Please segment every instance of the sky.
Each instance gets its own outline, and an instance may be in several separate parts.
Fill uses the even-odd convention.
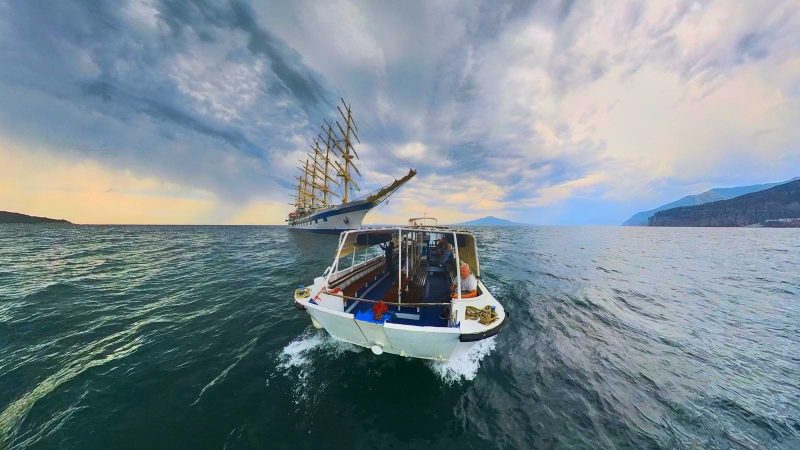
[[[451,222],[492,215],[533,224],[618,224],[634,213],[712,188],[788,180],[800,173],[800,1],[679,1],[421,1],[387,2],[338,0],[277,2],[154,0],[104,2],[0,0],[0,209],[59,218],[81,223],[224,224],[281,224],[289,211],[296,168],[324,119],[333,119],[341,96],[351,104],[359,128],[363,194],[415,168],[420,174],[367,219],[373,223],[404,223],[407,218],[424,214]]]

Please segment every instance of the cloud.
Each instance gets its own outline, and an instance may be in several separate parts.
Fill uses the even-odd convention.
[[[233,201],[246,201],[254,190],[268,191],[275,181],[269,170],[274,156],[293,146],[297,135],[307,133],[312,126],[309,117],[323,107],[325,91],[316,75],[304,66],[298,55],[254,22],[250,8],[241,3],[172,2],[158,3],[130,2],[122,8],[67,2],[50,6],[48,15],[41,14],[33,3],[12,3],[4,5],[1,52],[5,69],[0,77],[0,92],[17,107],[0,110],[2,133],[52,147],[56,151],[92,156],[104,164],[148,174],[152,173],[215,191]]]
[[[243,205],[232,205],[212,192],[174,183],[160,178],[139,176],[128,170],[115,170],[90,160],[78,160],[62,158],[34,148],[19,151],[20,145],[0,140],[0,160],[4,161],[3,176],[0,180],[0,204],[4,209],[34,215],[65,219],[82,224],[276,224],[282,222],[276,219],[286,214],[287,207],[284,202],[255,199]]]
[[[521,215],[536,219],[544,206],[559,207],[588,195],[599,205],[610,202],[641,202],[642,206],[686,194],[700,182],[731,184],[790,178],[793,174],[785,163],[797,168],[800,158],[795,148],[799,136],[790,123],[800,118],[797,92],[798,18],[796,2],[780,2],[771,13],[741,5],[731,7],[723,2],[662,4],[626,2],[612,6],[587,3],[573,5],[566,17],[544,3],[535,6],[530,17],[507,24],[494,39],[472,47],[468,64],[474,69],[469,77],[474,95],[463,103],[473,114],[466,120],[464,136],[476,141],[471,161],[484,161],[489,178],[506,182],[509,203],[534,207]],[[568,189],[576,183],[592,180],[592,189]]]
[[[776,1],[767,9],[755,3],[714,1],[616,2],[531,1],[385,4],[354,0],[281,2],[132,0],[110,6],[65,1],[48,5],[46,15],[35,2],[0,2],[0,135],[16,155],[34,149],[66,163],[91,164],[103,173],[118,173],[207,193],[209,211],[186,211],[185,220],[282,222],[296,169],[323,118],[334,119],[339,96],[351,102],[358,122],[365,191],[382,185],[414,166],[421,174],[373,220],[397,220],[422,208],[458,220],[489,213],[537,223],[621,222],[627,215],[694,192],[699,186],[732,185],[786,179],[797,175],[800,108],[800,10],[796,1]]]
[[[591,173],[582,178],[571,180],[542,188],[538,190],[538,196],[528,203],[532,206],[545,206],[562,201],[575,195],[576,192],[584,192],[589,189],[610,181],[606,175],[602,173]]]
[[[402,158],[407,158],[415,161],[419,161],[423,159],[427,152],[425,145],[419,142],[410,142],[396,149],[395,152],[396,155]]]
[[[0,182],[0,203],[6,209],[35,215],[66,219],[78,223],[120,223],[131,224],[148,223],[202,223],[202,217],[212,211],[216,199],[212,193],[190,188],[152,177],[139,177],[128,171],[110,170],[91,161],[70,161],[42,152],[30,149],[22,152],[12,149],[20,147],[3,142],[0,146],[0,158],[4,161],[3,176]]]
[[[417,177],[390,200],[388,204],[380,207],[368,216],[368,223],[405,223],[409,217],[417,217],[425,215],[439,219],[441,223],[450,223],[463,221],[491,214],[507,214],[514,206],[505,201],[506,193],[501,186],[476,176],[457,178],[434,174]]]

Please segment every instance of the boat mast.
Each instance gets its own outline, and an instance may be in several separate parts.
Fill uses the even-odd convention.
[[[350,106],[341,98],[346,114],[337,104],[337,108],[345,124],[343,128],[337,119],[336,124],[343,138],[341,143],[337,139],[335,142],[336,147],[338,148],[344,164],[343,166],[337,163],[339,170],[338,176],[342,178],[344,186],[343,195],[343,204],[349,202],[349,192],[351,187],[358,191],[360,188],[353,178],[351,173],[351,169],[360,176],[362,175],[353,161],[359,158],[352,145],[352,138],[354,137],[356,141],[360,143],[360,140],[357,135],[357,127],[352,117]],[[344,144],[344,149],[340,144]]]
[[[306,159],[306,169],[307,173],[310,172],[309,174],[311,178],[311,193],[310,204],[312,210],[315,206],[317,206],[318,201],[316,193],[317,189],[317,185],[316,180],[317,176],[316,163],[316,156],[315,154],[310,170],[309,167],[309,158]]]
[[[297,192],[294,205],[296,209],[299,209],[302,205],[302,183],[300,177],[296,177],[297,181],[298,181],[297,186]]]
[[[297,167],[302,173],[303,177],[297,177],[301,187],[302,197],[302,201],[301,203],[303,207],[309,208],[312,206],[312,202],[310,201],[310,197],[313,198],[311,193],[309,191],[309,162],[307,158],[304,167]],[[301,165],[303,162],[301,159]]]
[[[324,172],[326,176],[326,188],[327,186],[328,176],[331,165],[330,155],[331,151],[331,135],[333,134],[333,130],[329,125],[327,130],[327,134],[325,142],[326,149],[325,152],[325,161]],[[329,201],[328,197],[330,192],[327,189],[324,195],[324,202],[327,207],[329,205]],[[316,148],[319,149],[319,142],[315,139]],[[324,127],[323,126],[323,131],[326,131]]]
[[[322,176],[321,180],[323,189],[322,190],[322,206],[327,208],[328,204],[328,193],[329,189],[328,176],[328,164],[327,157],[321,151],[320,145],[318,140],[315,138],[313,139],[314,145],[312,148],[314,155],[314,159],[315,167],[321,172]],[[325,161],[325,165],[323,168],[317,161],[318,157]]]
[[[322,130],[326,133],[325,144],[326,142],[326,168],[329,163],[331,166],[336,165],[338,168],[338,164],[335,159],[335,145],[337,138],[330,123],[326,120],[323,121],[327,127],[321,126]],[[331,159],[330,156],[331,150],[334,150],[334,159]],[[338,170],[337,169],[336,174],[338,179]],[[341,184],[337,182],[337,185]]]
[[[299,159],[301,175],[297,177],[297,194],[295,205],[297,209],[313,209],[330,206],[333,202],[331,197],[337,197],[342,199],[342,204],[349,203],[351,190],[361,191],[355,177],[362,175],[356,164],[356,160],[360,159],[353,146],[353,141],[360,143],[358,135],[358,128],[353,118],[350,106],[341,98],[342,105],[336,107],[342,119],[334,121],[340,135],[335,130],[332,123],[324,121],[325,125],[321,127],[323,133],[313,140],[314,144],[311,148],[314,154],[308,153],[305,161]],[[342,188],[342,196],[331,190],[333,184]],[[324,141],[325,149],[324,154],[319,141]],[[331,167],[335,170],[335,176],[330,173]]]
[[[318,206],[327,207],[328,205],[328,195],[337,195],[330,191],[329,180],[337,184],[336,180],[331,177],[327,170],[328,162],[326,158],[326,167],[321,166],[321,160],[328,157],[324,154],[323,154],[319,145],[319,143],[316,139],[314,140],[315,146],[310,147],[313,151],[313,156],[310,154],[307,155],[313,159],[312,169],[314,170],[314,176],[312,179],[313,186],[322,193],[322,197],[315,195],[314,198]],[[320,182],[316,182],[318,178]]]
[[[296,202],[296,208],[300,209],[304,208],[305,204],[305,190],[303,181],[303,177],[297,175],[296,179],[298,183],[298,190]]]

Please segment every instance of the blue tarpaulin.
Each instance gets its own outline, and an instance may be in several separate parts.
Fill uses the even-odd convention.
[[[374,314],[371,308],[366,310],[360,310],[355,313],[355,319],[367,322],[382,324],[393,317],[394,313],[390,311],[385,312],[379,321],[374,318]]]

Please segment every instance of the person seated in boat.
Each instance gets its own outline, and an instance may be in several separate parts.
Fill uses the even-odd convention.
[[[448,265],[452,264],[454,260],[453,249],[452,245],[446,243],[443,249],[440,257],[439,266],[440,267],[447,269]]]
[[[472,298],[477,296],[477,280],[466,262],[461,262],[459,273],[461,286],[461,298]],[[451,285],[451,298],[458,298],[458,285],[455,283]]]
[[[441,260],[446,249],[448,244],[444,238],[440,238],[440,239],[436,241],[435,250],[437,257]]]
[[[379,244],[380,248],[384,251],[385,255],[386,273],[392,273],[392,267],[394,251],[394,245],[393,241],[390,241],[384,245],[385,244]]]

